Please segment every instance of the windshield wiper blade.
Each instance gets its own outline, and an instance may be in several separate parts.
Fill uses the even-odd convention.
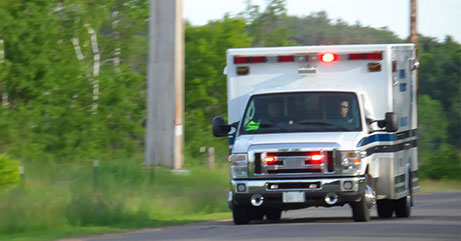
[[[305,125],[318,125],[329,126],[336,127],[342,130],[349,131],[349,129],[339,125],[333,123],[325,122],[310,121],[306,121],[304,122],[300,122],[296,124]]]
[[[259,126],[265,128],[275,127],[275,125],[267,123],[259,123]]]
[[[274,125],[274,124],[267,123],[261,122],[263,123],[260,123],[259,127],[264,128],[268,128],[275,127],[283,131],[288,131],[287,129],[283,127],[278,124]]]

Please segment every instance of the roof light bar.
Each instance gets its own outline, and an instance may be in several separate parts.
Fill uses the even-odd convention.
[[[239,64],[256,63],[263,63],[267,61],[267,58],[264,56],[250,56],[246,57],[240,56],[234,56],[234,64]]]
[[[278,61],[281,62],[294,62],[294,56],[290,55],[286,56],[278,56]]]
[[[382,60],[382,52],[374,52],[372,53],[352,53],[348,55],[350,61],[351,60]]]

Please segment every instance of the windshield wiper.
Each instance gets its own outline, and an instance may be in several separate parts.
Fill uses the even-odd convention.
[[[339,128],[341,130],[349,131],[349,129],[339,125],[333,123],[325,122],[309,121],[303,121],[305,122],[300,122],[296,124],[305,125],[317,125],[330,126]]]
[[[267,123],[260,123],[259,126],[265,128],[275,127],[275,125]]]
[[[279,128],[279,129],[284,131],[288,131],[287,129],[283,127],[278,124],[274,125],[275,124],[265,123],[263,122],[259,124],[259,127],[262,128],[269,128],[274,127]]]

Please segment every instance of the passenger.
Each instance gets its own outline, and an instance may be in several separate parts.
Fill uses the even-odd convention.
[[[265,122],[273,124],[277,124],[286,122],[286,120],[283,116],[283,113],[282,104],[280,101],[272,100],[266,105],[267,118],[264,118],[262,122]]]
[[[351,116],[349,108],[349,102],[345,100],[344,100],[340,102],[340,107],[341,119],[346,122],[350,124],[351,124],[355,121],[354,120]]]

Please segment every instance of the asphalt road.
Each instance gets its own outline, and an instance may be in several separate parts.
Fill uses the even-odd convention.
[[[157,240],[185,240],[189,241],[198,240],[250,240],[254,241],[283,240],[341,240],[345,241],[386,240],[418,241],[435,240],[461,240],[461,191],[445,191],[426,194],[419,194],[414,197],[415,205],[412,210],[412,214],[410,218],[379,219],[375,209],[372,210],[372,221],[365,223],[354,223],[351,217],[351,210],[349,206],[329,208],[310,208],[301,210],[285,212],[282,215],[282,220],[278,223],[272,223],[265,221],[238,226],[234,225],[231,220],[198,223],[180,226],[148,229],[122,234],[113,234],[89,237],[81,240],[102,240],[113,241],[128,240],[132,241]]]

